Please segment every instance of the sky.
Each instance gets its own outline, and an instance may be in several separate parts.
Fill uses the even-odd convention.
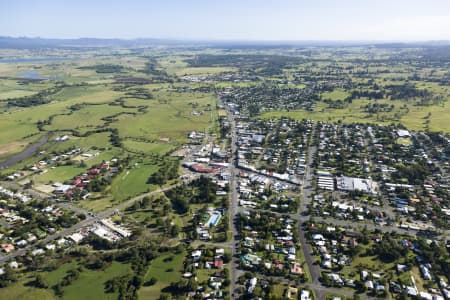
[[[18,36],[56,38],[75,38],[86,37],[109,38],[155,38],[193,40],[257,40],[261,41],[342,40],[346,41],[357,40],[403,41],[450,40],[450,0],[208,0],[40,0],[0,0],[0,36]]]

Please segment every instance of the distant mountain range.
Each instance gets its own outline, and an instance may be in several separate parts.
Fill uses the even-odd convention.
[[[272,47],[276,46],[281,47],[302,46],[300,47],[313,46],[371,46],[395,48],[421,47],[450,46],[450,41],[407,42],[377,41],[280,41],[269,41],[221,40],[210,41],[204,40],[186,40],[164,39],[149,38],[127,39],[80,38],[78,39],[56,39],[44,38],[16,37],[0,36],[0,48],[26,49],[41,48],[78,48],[101,47],[120,47],[133,48],[154,46],[159,45],[198,46],[223,47]]]

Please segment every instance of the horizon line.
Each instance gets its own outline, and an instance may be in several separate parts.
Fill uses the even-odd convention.
[[[189,42],[265,42],[272,43],[276,42],[283,43],[310,42],[344,42],[365,43],[369,42],[382,43],[419,43],[446,42],[450,42],[450,39],[262,39],[222,38],[186,38],[164,37],[133,37],[129,38],[125,37],[104,37],[92,36],[70,37],[57,37],[35,36],[29,36],[25,35],[21,36],[1,35],[0,33],[0,38],[23,39],[61,40],[80,40],[85,39],[108,40],[134,41],[139,40],[159,40],[166,41]]]

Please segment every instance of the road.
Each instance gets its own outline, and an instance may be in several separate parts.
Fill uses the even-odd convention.
[[[91,225],[105,218],[109,217],[113,215],[117,212],[126,208],[132,205],[137,201],[141,201],[144,197],[156,195],[169,190],[186,182],[182,182],[173,185],[158,189],[154,191],[142,194],[119,204],[101,213],[92,216],[84,220],[69,228],[64,229],[53,234],[48,236],[45,238],[16,251],[13,253],[6,255],[0,256],[0,263],[4,263],[8,261],[17,257],[25,255],[28,251],[35,248],[40,244],[46,244],[50,242],[78,231],[84,227]]]
[[[235,121],[233,116],[231,112],[227,108],[227,114],[231,129],[231,146],[232,156],[231,161],[229,166],[230,176],[230,196],[229,219],[229,227],[232,232],[232,234],[230,242],[232,246],[231,249],[231,256],[232,258],[230,268],[230,288],[232,297],[233,299],[236,292],[236,286],[237,280],[239,276],[238,264],[236,254],[236,239],[238,236],[238,230],[236,226],[236,220],[238,208],[238,201],[237,190],[236,177],[238,171],[236,167],[237,161],[237,147],[236,145],[237,141],[236,136]]]
[[[306,238],[306,232],[303,230],[302,223],[308,220],[307,216],[312,200],[312,191],[313,169],[311,166],[317,151],[317,147],[311,143],[308,147],[308,153],[305,172],[301,186],[301,202],[298,213],[291,217],[297,217],[298,223],[299,239],[304,257],[310,273],[312,285],[311,285],[318,299],[324,299],[324,295],[325,291],[320,284],[320,267],[314,264],[314,259],[312,255],[312,249]],[[315,125],[310,135],[314,138],[316,127]]]
[[[48,135],[44,135],[46,136],[41,137],[39,141],[29,146],[23,151],[17,154],[12,156],[5,161],[1,162],[0,163],[0,169],[3,169],[33,155],[40,147],[47,143],[48,139]]]

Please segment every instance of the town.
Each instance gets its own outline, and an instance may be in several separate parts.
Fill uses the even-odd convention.
[[[0,299],[299,299],[303,300],[396,299],[450,300],[450,164],[449,47],[445,45],[393,45],[389,44],[347,45],[243,45],[155,44],[97,45],[95,40],[79,45],[31,49],[0,49],[0,206]]]

